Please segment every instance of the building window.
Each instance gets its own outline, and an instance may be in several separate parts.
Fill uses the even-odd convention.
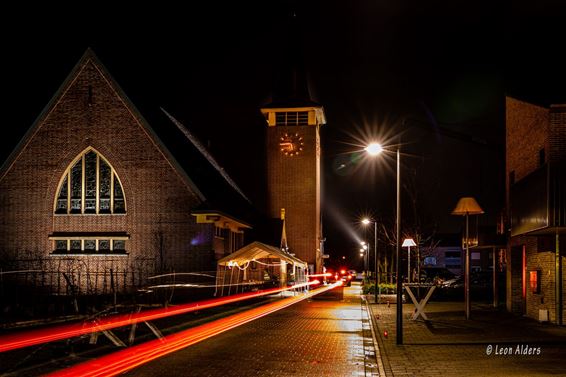
[[[64,174],[59,187],[55,207],[55,214],[118,214],[126,212],[125,198],[121,183],[116,173],[106,159],[92,149],[89,149],[74,161]]]
[[[220,227],[216,226],[215,225],[214,231],[215,229],[215,237],[224,239],[225,235],[224,229]]]
[[[89,237],[87,238],[72,238],[74,239],[57,238],[53,239],[54,243],[54,250],[52,254],[56,255],[75,254],[126,254],[126,239],[113,239],[103,238],[99,239],[97,238]]]
[[[303,111],[299,112],[280,112],[276,113],[276,125],[308,125],[308,111]]]
[[[541,270],[534,270],[529,272],[529,282],[530,288],[532,293],[539,294],[541,293],[540,285],[541,275]]]
[[[425,257],[423,262],[425,266],[426,265],[436,265],[436,257],[430,256],[429,257]]]
[[[545,153],[545,149],[543,148],[539,150],[539,167],[541,167],[545,164],[546,160]]]

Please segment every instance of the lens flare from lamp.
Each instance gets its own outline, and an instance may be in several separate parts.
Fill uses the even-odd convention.
[[[370,143],[365,149],[365,150],[369,155],[374,156],[375,156],[381,153],[383,150],[382,146],[378,143]]]

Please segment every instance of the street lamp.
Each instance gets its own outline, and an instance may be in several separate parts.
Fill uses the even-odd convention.
[[[369,267],[368,268],[369,262],[369,246],[365,241],[361,241],[361,243],[360,243],[362,247],[360,250],[361,253],[364,253],[364,263],[365,277],[367,280],[368,275],[368,271]]]
[[[400,278],[400,221],[401,214],[400,201],[400,149],[398,144],[396,151],[396,280],[396,309],[397,313],[396,326],[396,345],[403,345],[402,320],[402,281]],[[376,156],[384,151],[383,147],[378,143],[370,143],[364,150],[371,156]]]
[[[377,224],[375,220],[371,220],[367,218],[363,218],[361,222],[365,225],[368,225],[373,222],[374,226],[374,248],[375,280],[375,284],[374,301],[377,305],[378,301],[378,289],[379,284],[378,273],[378,268],[377,247]],[[380,289],[379,292],[380,294]]]
[[[407,282],[410,283],[411,270],[410,263],[410,247],[412,246],[416,246],[416,244],[412,238],[408,238],[403,241],[402,247],[408,247],[408,271]]]
[[[466,319],[470,319],[470,285],[469,281],[470,275],[469,240],[469,226],[468,215],[481,214],[485,213],[473,197],[462,197],[458,202],[456,208],[452,212],[453,215],[464,215],[466,220],[465,251],[465,301]]]

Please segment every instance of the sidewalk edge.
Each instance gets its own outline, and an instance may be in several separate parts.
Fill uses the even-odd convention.
[[[376,332],[377,325],[374,317],[373,312],[369,306],[367,298],[365,296],[363,300],[370,320],[372,337],[374,345],[375,352],[376,362],[378,366],[379,376],[385,377],[386,375],[381,354],[380,346],[377,339],[375,330]]]

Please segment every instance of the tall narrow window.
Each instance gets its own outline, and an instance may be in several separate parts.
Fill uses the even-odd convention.
[[[90,149],[84,153],[67,169],[60,185],[55,205],[55,214],[99,214],[126,213],[126,205],[122,186],[114,170],[106,160],[94,150]]]
[[[543,148],[539,150],[539,167],[542,167],[545,163],[546,162],[545,149]]]

